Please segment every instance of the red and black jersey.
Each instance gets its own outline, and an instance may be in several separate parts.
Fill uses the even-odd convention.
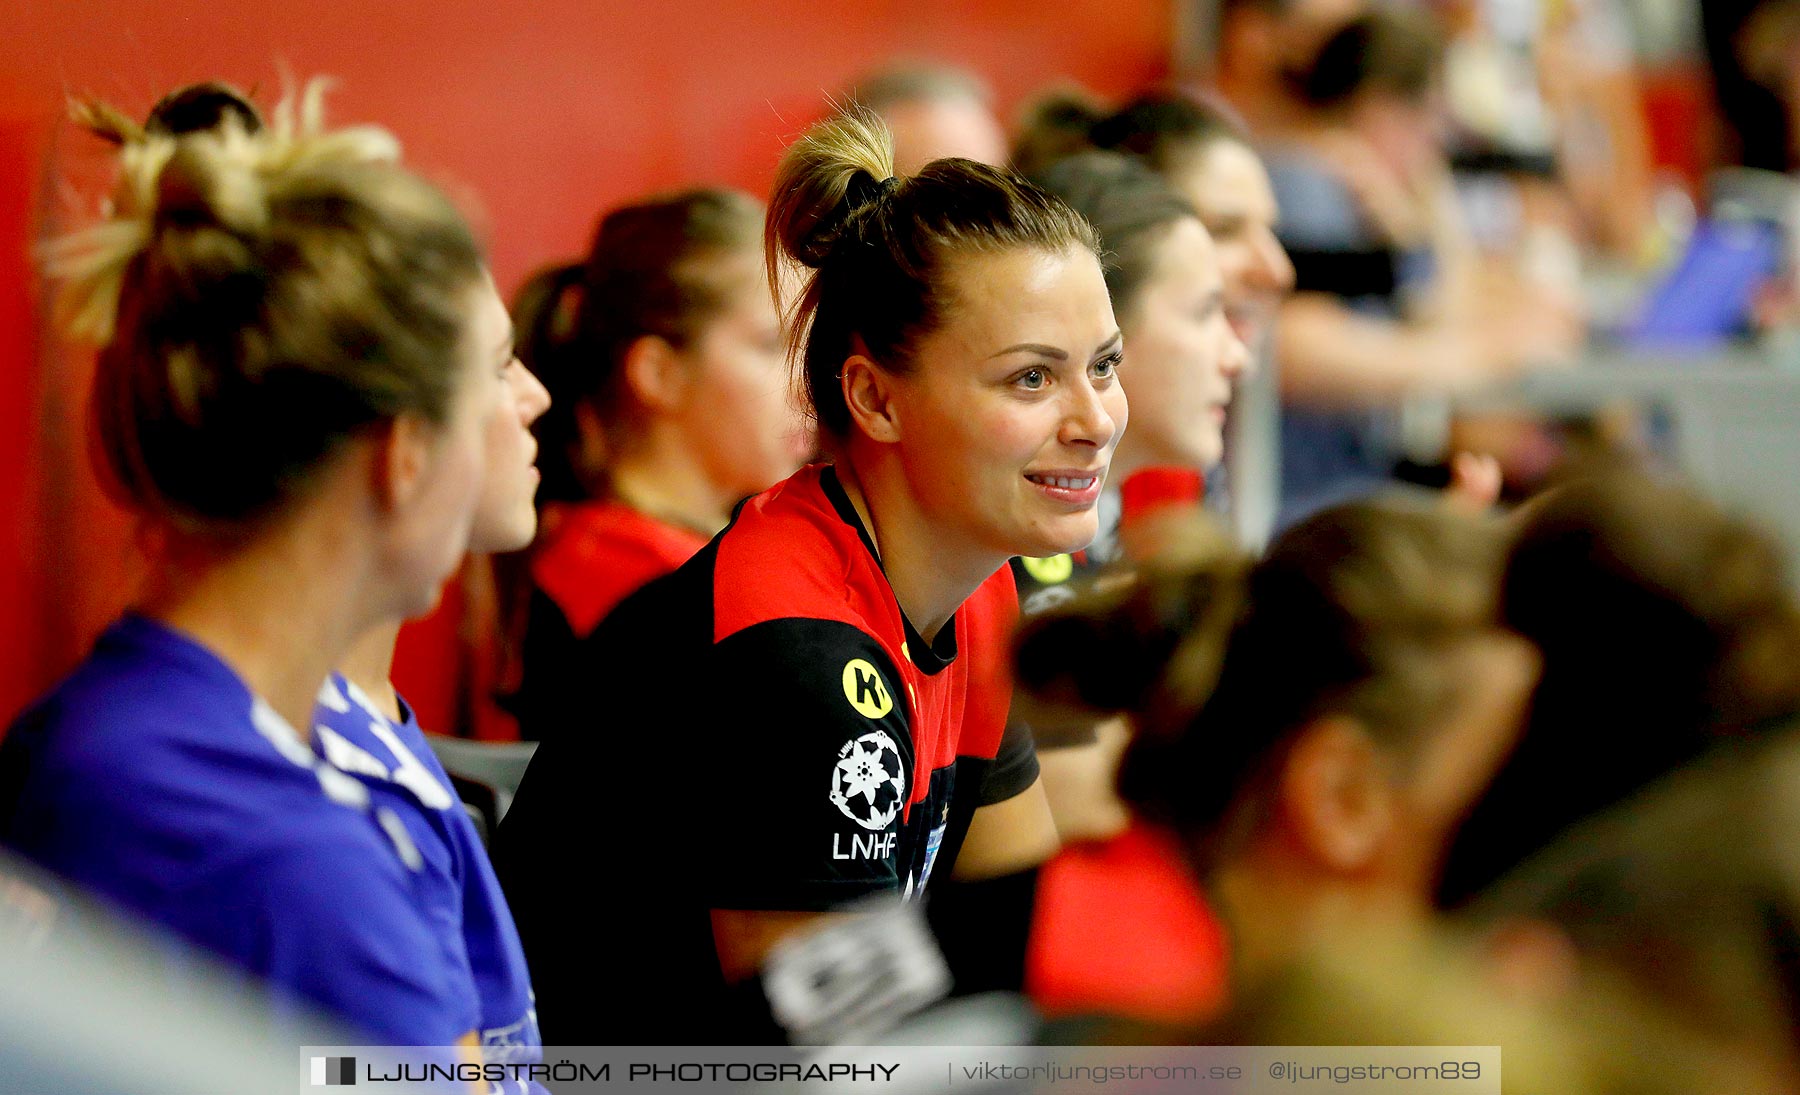
[[[566,1044],[689,1041],[718,1033],[709,1016],[724,994],[710,933],[709,909],[826,910],[877,892],[916,895],[950,869],[974,809],[1021,793],[1038,774],[1028,732],[1007,734],[1010,682],[1007,667],[1017,596],[1005,567],[978,588],[930,644],[902,614],[866,531],[830,467],[813,466],[744,504],[730,527],[676,572],[626,599],[585,643],[592,713],[572,712],[536,755],[498,836],[496,852],[532,966],[545,1037]]]
[[[586,657],[580,649],[588,636],[619,603],[649,581],[671,573],[707,544],[707,537],[691,529],[655,518],[620,502],[610,500],[551,507],[545,512],[542,531],[530,557],[531,596],[521,658],[522,670],[518,686],[507,705],[518,719],[520,737],[542,739],[588,694]]]
[[[609,500],[552,508],[545,516],[546,529],[532,552],[530,572],[535,588],[542,590],[562,613],[569,630],[577,637],[586,637],[621,600],[652,580],[672,572],[705,546],[708,537],[691,529],[655,518],[623,503]]]

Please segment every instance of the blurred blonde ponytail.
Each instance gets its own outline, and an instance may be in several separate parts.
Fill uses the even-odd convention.
[[[98,223],[45,246],[46,270],[63,283],[59,309],[70,332],[102,344],[92,405],[99,462],[123,502],[193,530],[235,528],[295,495],[343,439],[361,425],[411,411],[441,421],[457,381],[455,348],[463,326],[461,294],[482,277],[482,257],[466,224],[440,192],[397,166],[399,146],[390,134],[371,127],[327,131],[322,114],[323,83],[314,80],[277,108],[271,127],[252,133],[253,106],[214,111],[214,126],[178,134],[137,126],[116,109],[94,102],[76,104],[75,118],[120,148],[118,182],[109,214]]]

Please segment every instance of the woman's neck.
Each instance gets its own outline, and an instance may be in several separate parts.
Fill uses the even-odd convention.
[[[668,430],[652,427],[612,464],[609,470],[610,490],[623,504],[653,517],[705,533],[714,534],[728,524],[731,506],[736,500],[729,489],[721,488],[706,472],[692,448]]]
[[[297,524],[229,550],[174,547],[154,571],[138,611],[186,633],[220,658],[306,741],[319,688],[369,623],[365,611],[367,570],[325,523]]]
[[[1007,561],[1005,557],[981,550],[957,551],[919,509],[898,468],[890,462],[864,462],[859,469],[846,460],[835,464],[837,476],[876,546],[884,572],[904,615],[923,639],[932,644],[963,602]]]
[[[1233,982],[1250,985],[1278,971],[1297,958],[1347,932],[1374,929],[1383,924],[1410,922],[1417,907],[1410,907],[1400,894],[1368,881],[1331,874],[1287,856],[1252,852],[1214,872],[1209,888],[1230,931]]]
[[[398,723],[402,718],[397,693],[391,682],[392,666],[396,642],[402,625],[399,620],[378,625],[361,635],[337,666],[345,678],[365,693],[390,720]]]

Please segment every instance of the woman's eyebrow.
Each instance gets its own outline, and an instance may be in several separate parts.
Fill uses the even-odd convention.
[[[1062,349],[1042,344],[1028,343],[1022,343],[1007,348],[990,355],[990,359],[1021,352],[1030,353],[1060,361],[1067,361],[1069,354]]]
[[[1093,356],[1096,360],[1122,347],[1122,331],[1116,331],[1096,349]]]
[[[497,358],[509,361],[515,355],[516,345],[516,329],[510,325],[503,338],[497,344]]]

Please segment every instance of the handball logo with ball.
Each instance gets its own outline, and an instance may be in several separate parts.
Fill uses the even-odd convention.
[[[874,731],[845,743],[840,750],[833,772],[830,799],[843,814],[865,829],[880,831],[890,825],[898,815],[905,801],[906,781],[900,751],[891,737],[883,731]]]

